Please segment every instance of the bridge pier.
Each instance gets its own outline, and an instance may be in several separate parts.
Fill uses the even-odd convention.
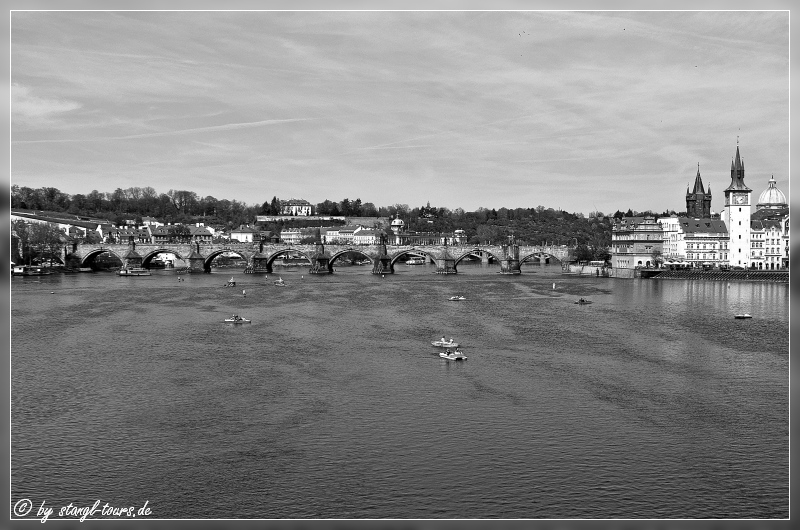
[[[268,261],[268,256],[263,254],[264,241],[262,240],[259,245],[259,251],[253,255],[251,264],[253,273],[263,272],[268,273],[272,273],[272,268]]]
[[[455,265],[455,259],[448,251],[447,245],[445,246],[442,257],[436,260],[437,270],[437,274],[456,274],[457,272]]]
[[[323,244],[317,242],[315,252],[310,257],[312,263],[309,272],[311,274],[327,274],[333,272],[330,263],[330,255],[326,253]]]
[[[193,272],[210,272],[210,268],[206,269],[205,258],[199,253],[199,243],[197,243],[195,248],[192,251],[190,255],[185,261],[189,262],[188,263],[188,269]]]
[[[501,274],[521,274],[521,269],[519,255],[519,246],[514,243],[507,245],[503,245],[502,248],[503,258],[500,260]]]
[[[373,265],[372,274],[393,274],[394,272],[390,256],[388,255],[384,238],[382,236],[378,255],[374,260]]]
[[[127,253],[123,255],[122,260],[123,268],[141,268],[142,266],[143,260],[142,256],[138,254],[135,250],[135,245],[133,245]]]

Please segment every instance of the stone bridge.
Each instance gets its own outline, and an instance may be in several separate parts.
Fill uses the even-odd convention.
[[[371,261],[373,274],[393,274],[395,263],[406,255],[424,256],[436,264],[438,273],[447,274],[457,273],[457,265],[468,256],[480,257],[485,263],[492,259],[499,262],[503,273],[519,274],[521,264],[527,261],[547,262],[551,259],[562,261],[568,259],[569,249],[565,246],[521,246],[516,244],[467,246],[432,245],[400,246],[383,244],[367,245],[301,245],[266,243],[267,242],[222,244],[182,243],[156,244],[131,242],[127,244],[88,244],[76,243],[70,248],[64,248],[64,259],[79,259],[81,267],[89,267],[94,259],[101,254],[108,253],[120,259],[124,267],[146,267],[158,254],[169,253],[188,264],[188,270],[196,272],[210,272],[212,260],[224,253],[233,253],[247,262],[247,272],[272,272],[273,261],[288,255],[300,255],[309,261],[310,273],[332,273],[335,261],[348,253],[355,253]]]

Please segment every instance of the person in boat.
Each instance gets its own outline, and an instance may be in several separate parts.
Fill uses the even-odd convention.
[[[442,336],[441,341],[442,343],[446,343],[447,342],[445,336]]]
[[[450,349],[447,349],[445,353],[447,354],[445,355],[451,355],[452,353]]]

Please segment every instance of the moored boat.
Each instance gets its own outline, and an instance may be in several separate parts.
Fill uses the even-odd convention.
[[[53,272],[47,268],[39,266],[27,265],[22,265],[20,266],[14,266],[12,269],[12,275],[31,276],[49,275]]]
[[[124,268],[117,271],[117,274],[121,276],[150,276],[151,272],[145,268],[139,268],[133,267],[131,268]]]

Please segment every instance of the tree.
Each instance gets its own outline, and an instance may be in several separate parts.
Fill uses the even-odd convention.
[[[662,252],[658,249],[654,249],[651,254],[651,261],[654,267],[659,268],[663,264],[664,260]]]
[[[180,224],[178,225],[174,225],[172,231],[172,238],[177,242],[187,242],[190,238],[190,232],[189,227],[185,225]]]
[[[591,261],[594,257],[594,253],[590,247],[586,243],[581,243],[576,246],[573,251],[574,259],[577,261]]]

